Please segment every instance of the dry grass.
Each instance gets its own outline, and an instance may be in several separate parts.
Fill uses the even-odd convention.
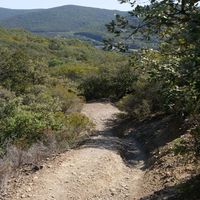
[[[27,165],[29,171],[33,171],[33,167],[41,165],[42,161],[49,157],[65,151],[77,145],[81,141],[85,139],[85,137],[88,137],[88,131],[86,134],[85,130],[83,133],[81,131],[80,137],[78,137],[72,141],[71,140],[67,141],[64,142],[66,143],[63,147],[63,143],[59,142],[54,135],[49,135],[44,142],[39,142],[35,144],[34,144],[28,149],[22,149],[15,146],[8,145],[7,149],[6,154],[1,160],[0,158],[0,200],[2,200],[4,195],[6,194],[6,193],[8,182],[11,177],[11,176],[16,175],[20,168],[28,170],[27,169]],[[84,133],[84,137],[83,134]]]
[[[1,196],[5,194],[6,192],[7,186],[9,179],[15,172],[17,168],[26,164],[26,165],[30,165],[32,166],[36,165],[37,166],[43,159],[47,157],[54,152],[53,149],[50,148],[45,146],[41,143],[36,143],[38,144],[34,144],[30,149],[26,150],[28,151],[22,150],[14,146],[10,146],[7,151],[7,153],[0,161],[0,189],[1,195],[0,193],[0,199],[2,198]]]

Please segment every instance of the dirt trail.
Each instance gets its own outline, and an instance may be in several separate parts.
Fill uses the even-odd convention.
[[[44,168],[36,173],[28,176],[27,181],[18,188],[16,188],[15,195],[10,200],[24,199],[29,200],[66,200],[70,199],[79,200],[91,200],[95,199],[110,200],[132,200],[136,199],[140,196],[142,180],[144,173],[141,169],[143,164],[142,159],[142,155],[135,142],[127,139],[123,140],[113,136],[106,123],[113,119],[115,114],[119,113],[119,110],[110,104],[106,103],[92,103],[85,105],[82,112],[92,119],[97,126],[97,134],[79,148],[75,150],[71,150],[62,154],[55,159],[44,165]],[[119,150],[122,150],[125,146],[129,146],[129,162],[133,164],[132,167],[128,166],[120,155]]]

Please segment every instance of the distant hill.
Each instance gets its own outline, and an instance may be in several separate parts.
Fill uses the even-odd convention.
[[[90,38],[92,40],[102,40],[102,36],[105,35],[106,29],[105,24],[110,22],[115,16],[117,14],[125,15],[127,13],[123,12],[114,10],[110,10],[94,8],[78,6],[70,5],[66,5],[68,6],[63,6],[49,9],[37,10],[16,10],[6,9],[0,8],[0,25],[4,27],[11,28],[23,28],[30,31],[46,35],[61,35],[71,37],[75,36],[78,37]]]
[[[48,36],[58,36],[70,38],[76,38],[81,39],[92,42],[97,46],[102,46],[102,40],[111,35],[107,31],[105,25],[112,21],[115,17],[116,13],[124,16],[128,14],[127,12],[122,12],[122,11],[102,9],[70,5],[47,9],[20,10],[0,8],[0,26],[7,28],[21,28],[32,32],[38,34]],[[130,46],[131,49],[135,49],[149,47],[154,48],[157,42],[156,40],[150,41],[145,40],[141,35],[136,35],[133,42],[131,39],[129,47]],[[138,18],[135,18],[135,20],[131,23],[138,22]]]
[[[27,13],[41,11],[42,9],[25,10],[20,9],[22,10],[10,9],[4,8],[0,8],[0,18],[1,22],[3,20],[5,20],[9,18],[14,17],[18,15],[27,14]]]

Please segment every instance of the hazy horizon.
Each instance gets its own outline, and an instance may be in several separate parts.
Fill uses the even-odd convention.
[[[73,5],[90,7],[106,9],[115,10],[127,11],[132,9],[131,8],[129,4],[120,4],[118,0],[106,0],[108,1],[100,0],[58,0],[60,1],[51,0],[45,1],[47,0],[40,1],[42,0],[31,0],[27,2],[28,1],[22,0],[16,0],[14,3],[13,0],[8,0],[4,2],[1,2],[0,0],[0,6],[1,8],[16,9],[45,9],[62,6],[69,5]]]

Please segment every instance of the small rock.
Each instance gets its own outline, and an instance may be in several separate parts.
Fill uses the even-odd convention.
[[[4,197],[8,194],[5,192],[1,194],[3,197]]]
[[[116,190],[112,188],[111,190],[110,188],[110,192],[113,197],[116,193]]]
[[[42,165],[40,166],[35,165],[34,167],[33,165],[32,171],[34,171],[35,172],[40,170],[44,168],[43,167]]]
[[[122,183],[121,186],[126,189],[128,189],[128,186],[127,185]]]
[[[26,190],[26,192],[30,192],[32,190],[31,187],[28,187]]]
[[[129,197],[129,194],[125,194],[125,197]]]

